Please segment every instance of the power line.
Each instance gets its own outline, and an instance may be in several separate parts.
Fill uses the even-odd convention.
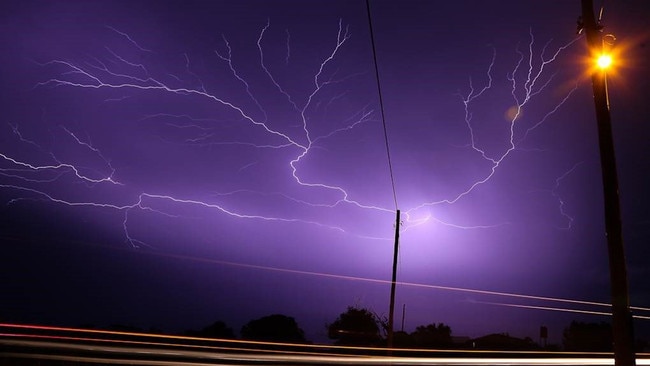
[[[396,194],[395,183],[392,164],[386,125],[383,100],[381,89],[375,44],[371,16],[370,5],[369,0],[366,0],[366,4],[369,27],[372,49],[375,72],[379,101],[381,117],[383,128],[385,144],[387,155],[389,169],[391,182],[394,201],[396,210],[398,209],[398,203]]]
[[[372,49],[375,72],[380,108],[381,118],[383,127],[385,144],[393,195],[396,212],[395,235],[394,251],[392,273],[390,300],[387,336],[387,345],[390,350],[393,346],[394,307],[395,297],[398,254],[399,242],[400,216],[400,212],[397,199],[391,158],[385,118],[384,107],[379,74],[374,36],[369,0],[366,0],[366,4]]]

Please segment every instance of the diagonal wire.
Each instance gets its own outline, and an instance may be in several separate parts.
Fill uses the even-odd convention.
[[[369,0],[366,0],[366,4],[368,19],[372,49],[376,80],[379,99],[381,117],[383,128],[385,144],[388,162],[393,195],[396,211],[398,208],[398,204],[395,186],[395,183],[391,158],[384,110],[384,106],[381,89],[378,66],[377,60],[377,56],[374,37]]]

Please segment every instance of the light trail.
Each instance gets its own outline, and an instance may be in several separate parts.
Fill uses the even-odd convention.
[[[582,353],[495,351],[471,351],[455,350],[456,356],[422,356],[418,357],[408,356],[352,355],[333,354],[326,352],[318,352],[310,354],[300,354],[288,348],[282,351],[274,352],[256,349],[237,348],[227,352],[219,351],[201,351],[182,349],[186,344],[174,344],[170,347],[163,346],[149,347],[119,346],[120,341],[112,341],[114,345],[71,343],[52,341],[20,339],[19,340],[0,338],[0,344],[12,347],[29,348],[30,352],[9,351],[2,354],[7,359],[31,359],[54,360],[73,362],[99,362],[113,364],[182,365],[211,365],[216,361],[227,364],[238,364],[242,362],[261,362],[275,364],[348,364],[371,365],[399,364],[404,365],[613,365],[614,361],[610,353]],[[637,358],[637,365],[650,365],[650,360],[645,354]],[[450,352],[448,350],[429,352],[425,350],[406,350],[399,350],[426,353]],[[80,355],[66,355],[67,351],[84,352]],[[385,349],[373,349],[376,351],[385,352]],[[46,350],[57,350],[54,354]]]
[[[272,354],[282,354],[288,352],[284,350],[278,350],[270,348],[254,348],[267,346],[276,347],[287,347],[292,349],[290,353],[296,355],[318,355],[322,353],[300,349],[347,350],[367,350],[382,351],[383,349],[367,347],[359,347],[273,342],[266,342],[232,339],[207,338],[144,333],[121,332],[97,330],[78,328],[71,328],[10,324],[0,324],[0,327],[23,329],[27,330],[52,331],[78,334],[80,333],[97,335],[93,338],[78,336],[46,335],[25,333],[0,333],[0,343],[2,338],[10,339],[6,342],[18,345],[29,343],[35,346],[43,347],[47,340],[59,342],[64,341],[64,343],[57,343],[56,347],[62,349],[77,349],[81,347],[71,342],[87,342],[117,345],[117,346],[106,346],[105,351],[120,352],[124,347],[141,346],[149,348],[139,348],[138,353],[144,353],[157,354],[161,347],[178,349],[183,348],[182,352],[187,352],[186,349],[191,349],[195,352],[236,351],[247,351],[251,353],[262,352]],[[149,341],[139,341],[124,339],[113,339],[99,338],[103,335],[153,339]],[[24,338],[30,338],[36,340],[24,342]],[[200,342],[204,344],[187,343],[192,341]],[[184,341],[185,343],[172,343],[172,341]],[[340,356],[351,356],[340,353]],[[333,352],[329,352],[330,355],[337,354]],[[93,347],[86,344],[89,349]]]
[[[259,265],[233,262],[206,258],[156,252],[149,253],[153,255],[205,263],[228,266],[275,272],[351,281],[359,281],[378,284],[391,285],[392,281],[388,280],[311,271],[300,270]],[[599,302],[555,297],[544,296],[478,289],[409,282],[398,281],[397,284],[401,286],[437,290],[492,296],[522,299],[539,301],[598,307],[611,308],[611,304]],[[610,313],[604,312],[566,308],[556,308],[528,305],[511,304],[479,301],[472,301],[478,303],[535,309],[540,310],[553,310],[571,312],[576,312],[595,315],[609,315]],[[644,312],[650,312],[650,308],[646,307],[632,306],[629,309]],[[644,316],[635,314],[634,317],[640,319],[650,319],[650,316]]]
[[[485,295],[506,297],[554,302],[603,307],[611,307],[611,304],[606,303],[580,300],[513,293],[476,289],[446,286],[398,281],[397,284],[401,286],[414,287],[448,291],[461,292]],[[263,266],[228,262],[198,258],[191,258],[194,260],[233,266],[238,266],[264,270],[283,272],[298,274],[357,281],[361,281],[391,285],[392,282],[388,280],[376,279],[333,274],[287,269]],[[650,311],[650,308],[642,307],[629,307],[633,310],[644,311]],[[643,319],[650,319],[649,317],[635,315],[636,318]],[[592,314],[601,315],[606,315],[610,313],[598,312]],[[573,309],[565,309],[569,311]]]
[[[526,309],[541,310],[574,313],[580,313],[584,314],[595,315],[612,316],[612,312],[604,312],[583,310],[577,309],[563,308],[549,307],[528,305],[505,303],[490,302],[476,301],[483,304],[502,306]],[[633,318],[639,319],[650,320],[650,316],[632,315]],[[607,306],[607,304],[603,304],[599,306]],[[640,310],[650,310],[650,309],[637,309]]]
[[[357,281],[387,285],[393,284],[390,280],[372,278],[320,272],[309,271],[251,264],[219,260],[200,257],[166,253],[154,251],[147,254],[158,256],[211,264],[252,269],[257,270],[334,279],[349,281]],[[478,289],[399,281],[398,285],[402,286],[473,294],[540,301],[597,307],[611,308],[611,304],[601,302],[554,297]],[[570,308],[562,308],[542,306],[472,300],[471,302],[492,305],[540,310],[579,313],[594,315],[611,315],[610,312],[586,310]],[[630,306],[631,311],[650,312],[650,307]],[[70,330],[74,328],[45,327],[35,327],[35,329],[54,330]],[[632,316],[637,319],[650,320],[650,316],[636,314]],[[127,335],[140,333],[116,332],[110,332],[116,334]],[[0,323],[0,327],[5,326],[13,326],[20,327],[20,325]],[[191,337],[182,337],[178,339],[194,339]],[[96,331],[101,334],[107,331]],[[86,330],[91,333],[95,330]]]

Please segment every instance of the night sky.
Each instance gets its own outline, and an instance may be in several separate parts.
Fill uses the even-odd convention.
[[[395,194],[392,185],[365,1],[4,1],[0,7],[0,243],[0,321],[75,326],[120,324],[171,331],[199,329],[221,319],[237,331],[250,320],[278,312],[295,318],[311,341],[327,342],[325,326],[352,304],[388,316],[396,207],[402,214],[395,325],[401,329],[402,306],[406,305],[405,331],[433,322],[449,324],[454,335],[475,337],[498,332],[538,340],[540,325],[548,325],[551,343],[560,343],[562,330],[573,320],[600,322],[608,317],[560,310],[565,309],[606,312],[608,307],[506,295],[511,294],[606,303],[610,301],[599,151],[585,38],[575,34],[580,1],[371,1],[372,21]],[[632,307],[650,307],[650,205],[648,73],[650,8],[645,0],[605,2],[603,25],[618,38],[613,48],[621,54],[609,83]],[[648,336],[650,320],[636,319],[637,334]]]

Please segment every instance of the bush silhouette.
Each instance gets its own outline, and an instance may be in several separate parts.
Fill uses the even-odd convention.
[[[242,327],[241,332],[242,339],[250,340],[278,342],[303,343],[307,341],[304,336],[304,331],[300,328],[294,318],[279,314],[274,314],[251,321]]]
[[[328,335],[330,339],[336,340],[336,344],[343,345],[371,346],[381,344],[383,340],[380,334],[380,321],[370,310],[349,306],[345,312],[340,314],[338,318],[333,323],[328,325]]]

